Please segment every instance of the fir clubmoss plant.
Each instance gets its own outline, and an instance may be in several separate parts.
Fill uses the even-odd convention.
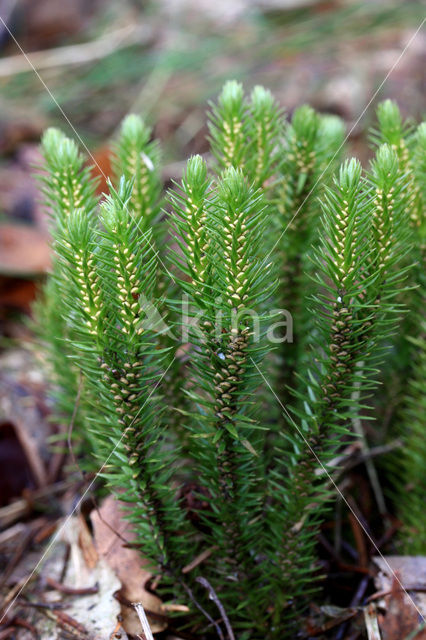
[[[95,460],[107,487],[128,505],[124,514],[132,522],[139,550],[148,559],[164,597],[188,605],[191,614],[182,622],[201,638],[219,637],[242,640],[295,638],[303,626],[302,614],[319,585],[316,546],[320,526],[333,495],[330,480],[336,455],[353,437],[352,422],[372,413],[383,361],[391,364],[402,316],[412,307],[418,357],[413,365],[402,414],[410,423],[400,475],[414,487],[424,461],[420,401],[424,372],[424,328],[418,316],[418,273],[421,251],[426,145],[425,124],[415,131],[404,126],[392,104],[379,106],[379,125],[373,136],[377,151],[368,171],[352,158],[333,171],[344,138],[341,122],[305,106],[297,109],[289,123],[269,91],[257,86],[247,100],[240,84],[229,82],[209,114],[213,168],[199,156],[190,157],[182,177],[165,196],[163,213],[158,148],[139,116],[126,117],[116,144],[113,182],[98,204],[95,186],[74,143],[50,129],[43,138],[45,196],[52,215],[53,271],[37,309],[56,391],[58,415],[69,420],[78,396],[77,436],[85,442],[80,456]],[[425,531],[420,489],[400,512],[409,531]],[[296,342],[288,345],[280,333],[282,308],[292,313]]]
[[[156,218],[160,211],[161,180],[159,171],[160,163],[160,150],[157,142],[151,140],[151,131],[138,116],[130,114],[123,121],[118,139],[114,146],[113,164],[115,183],[118,184],[122,177],[133,182],[133,187],[130,201],[130,205],[138,222],[138,227],[142,233],[151,228],[156,229]]]
[[[343,125],[339,119],[331,116],[321,116],[309,106],[305,105],[295,110],[287,128],[282,148],[281,159],[276,189],[276,216],[279,235],[274,245],[277,254],[280,282],[278,293],[278,306],[290,313],[292,320],[292,331],[291,340],[282,343],[279,355],[279,373],[277,383],[281,399],[285,404],[289,399],[288,388],[296,384],[295,373],[305,365],[304,356],[306,352],[306,338],[312,330],[312,314],[308,312],[304,299],[315,292],[310,287],[310,272],[312,265],[308,257],[310,247],[315,240],[315,230],[319,222],[320,209],[319,196],[330,182],[330,178],[336,166],[343,143]]]
[[[398,184],[405,184],[403,218],[408,222],[411,247],[409,258],[413,266],[408,277],[409,291],[402,292],[399,297],[408,309],[401,324],[399,335],[395,337],[388,361],[390,374],[385,377],[385,383],[388,388],[386,396],[390,398],[393,408],[390,423],[390,434],[401,438],[403,445],[403,453],[392,457],[389,465],[394,484],[390,497],[395,501],[402,523],[400,542],[403,549],[408,553],[416,554],[425,552],[424,534],[426,522],[424,504],[425,488],[425,453],[423,444],[426,430],[426,419],[422,402],[425,390],[424,363],[424,319],[425,283],[424,279],[426,226],[426,127],[424,122],[416,129],[414,123],[404,121],[396,103],[388,100],[378,106],[378,126],[372,131],[372,141],[376,145],[386,141],[395,151],[398,158]]]
[[[425,541],[426,519],[425,512],[425,447],[426,418],[424,410],[425,383],[424,360],[424,343],[425,329],[424,318],[425,284],[424,274],[426,254],[426,124],[422,123],[416,130],[415,125],[404,122],[395,102],[387,101],[379,105],[378,114],[379,128],[374,132],[373,141],[388,140],[397,153],[399,180],[406,182],[404,216],[409,220],[412,247],[410,258],[413,263],[409,279],[411,290],[403,299],[408,309],[402,324],[400,335],[395,342],[395,349],[390,359],[394,376],[386,380],[396,398],[391,433],[400,437],[403,443],[402,465],[400,456],[392,460],[391,465],[395,480],[395,486],[392,497],[396,501],[402,522],[401,544],[405,552],[415,554],[424,553],[426,548]]]
[[[90,169],[86,166],[84,157],[80,152],[75,142],[69,139],[60,131],[52,128],[46,131],[42,140],[42,152],[44,159],[43,172],[40,177],[44,202],[50,215],[50,227],[53,238],[52,243],[53,250],[52,273],[42,295],[36,305],[37,326],[36,330],[45,347],[45,358],[54,383],[55,412],[60,420],[68,420],[74,413],[74,431],[77,436],[76,443],[81,441],[86,430],[85,422],[86,418],[83,385],[79,369],[72,361],[72,329],[67,315],[61,312],[61,299],[67,295],[67,281],[62,271],[62,265],[56,252],[56,231],[58,227],[65,225],[70,214],[79,208],[83,208],[89,218],[94,216],[98,201],[96,193],[96,181],[92,179]],[[80,400],[75,408],[76,398]]]
[[[245,607],[241,614],[255,627],[260,619],[261,598],[257,606],[234,591],[236,580],[247,594],[253,581],[260,583],[262,571],[252,559],[262,553],[263,504],[265,495],[265,472],[261,455],[264,437],[255,392],[261,381],[257,367],[265,353],[264,335],[267,313],[262,310],[262,304],[273,292],[275,284],[271,276],[271,266],[261,254],[261,241],[269,220],[261,193],[251,187],[240,170],[229,167],[217,182],[209,184],[206,164],[198,155],[189,161],[179,192],[171,196],[180,250],[174,253],[174,262],[186,278],[181,280],[182,287],[188,292],[198,324],[191,332],[190,339],[194,348],[188,372],[196,384],[189,390],[195,411],[188,415],[185,425],[191,436],[190,453],[200,488],[207,492],[210,508],[200,515],[207,531],[206,540],[220,549],[213,584],[233,607]]]
[[[404,428],[404,437],[403,462],[400,467],[398,493],[399,514],[403,524],[401,539],[403,549],[406,553],[416,555],[426,555],[426,520],[425,511],[426,477],[425,467],[426,453],[426,441],[425,437],[426,423],[426,396],[425,391],[426,369],[426,323],[423,315],[419,320],[421,331],[420,336],[412,341],[415,350],[412,377],[408,385],[408,391],[402,416],[402,424]]]

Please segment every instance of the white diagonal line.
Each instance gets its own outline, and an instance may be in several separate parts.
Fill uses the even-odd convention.
[[[312,187],[294,214],[265,258],[267,260],[280,242],[283,237],[304,205],[340,151],[346,143],[351,134],[357,126],[364,115],[392,73],[395,69],[410,46],[420,31],[426,21],[426,18],[424,18],[394,63],[391,67],[375,92],[347,134],[345,138],[317,179]]]
[[[148,397],[139,409],[130,424],[123,432],[120,438],[113,448],[104,462],[97,472],[92,480],[73,509],[68,515],[58,530],[55,534],[34,568],[10,603],[0,619],[0,624],[5,618],[7,614],[42,563],[66,526],[81,504],[87,494],[91,489],[98,476],[102,473],[105,467],[130,428],[134,423],[149,400],[163,379],[174,362],[176,358],[174,356],[168,366],[149,394]]]
[[[271,385],[262,372],[255,361],[250,357],[252,362],[271,391],[279,404],[303,441],[308,448],[318,464],[350,511],[368,539],[384,562],[404,593],[406,594],[422,620],[425,622],[425,618],[403,585],[398,576],[392,569],[389,563],[383,555],[371,536],[348,501],[345,497],[332,477],[329,473],[327,469],[321,461],[302,431],[297,425],[290,414],[277,395]]]

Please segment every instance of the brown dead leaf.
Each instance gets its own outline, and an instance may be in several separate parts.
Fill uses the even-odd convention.
[[[65,3],[58,3],[51,0],[40,0],[36,2],[25,0],[18,5],[21,19],[17,24],[23,23],[22,33],[18,32],[17,36],[26,48],[31,50],[54,46],[60,43],[63,39],[79,33],[85,28],[87,18],[94,6],[93,2],[88,3],[83,0],[70,0]]]
[[[33,489],[35,485],[34,479],[24,451],[17,437],[13,424],[6,421],[0,421],[0,506],[7,505],[11,499],[21,495],[25,489]],[[0,517],[0,526],[5,524]]]
[[[94,533],[95,546],[99,554],[115,572],[122,585],[121,593],[125,599],[131,602],[141,602],[145,610],[165,616],[165,611],[159,598],[146,590],[145,586],[152,576],[146,567],[148,563],[143,559],[137,550],[125,547],[120,535],[129,543],[133,541],[134,537],[130,530],[130,524],[122,518],[122,508],[123,504],[112,496],[108,496],[103,502],[98,512],[92,510],[91,517]],[[140,634],[141,630],[140,623],[135,611],[128,607],[122,606],[123,626],[127,633],[134,635]],[[166,623],[150,618],[150,623],[153,633],[158,633],[166,628]]]
[[[79,537],[78,541],[85,561],[88,568],[93,569],[96,565],[98,561],[99,557],[97,552],[89,529],[84,518],[80,514],[79,518],[80,524]]]
[[[27,105],[26,111],[16,108],[5,113],[3,108],[2,119],[0,123],[0,152],[2,155],[12,153],[24,143],[30,141],[38,142],[42,133],[46,126],[46,122],[44,120],[36,110],[30,112],[30,107]]]
[[[400,640],[409,636],[419,627],[419,616],[417,611],[411,603],[406,601],[406,595],[399,585],[399,575],[397,580],[396,576],[393,581],[391,593],[385,597],[386,605],[386,614],[379,617],[379,623],[381,630],[383,640]],[[426,633],[421,632],[421,635],[415,635],[416,640],[425,639]]]
[[[426,556],[395,556],[374,557],[373,561],[380,571],[376,579],[376,586],[384,588],[391,588],[393,572],[398,572],[401,582],[406,590],[414,589],[421,590],[426,589]],[[421,612],[426,615],[426,608]]]
[[[399,640],[409,637],[413,640],[426,640],[426,629],[419,629],[422,618],[426,612],[426,594],[422,592],[426,587],[426,557],[394,556],[388,556],[384,558],[375,557],[374,562],[380,570],[374,581],[379,592],[383,592],[384,613],[379,616],[379,623],[383,640]]]
[[[43,396],[43,385],[38,382],[36,378],[32,379],[32,370],[36,365],[29,354],[22,350],[7,351],[0,357],[0,421],[11,425],[24,453],[33,478],[37,487],[44,487],[48,485],[47,464],[50,456],[48,444],[48,439],[52,432],[52,427],[47,418],[47,414]]]
[[[13,619],[21,610],[21,598],[14,603],[14,598],[26,584],[28,600],[36,600],[52,606],[59,605],[59,609],[32,609],[29,618],[36,631],[29,635],[16,634],[12,636],[20,640],[38,638],[42,640],[55,640],[67,638],[77,640],[108,640],[119,626],[117,623],[121,607],[113,595],[121,587],[118,578],[104,559],[100,558],[94,568],[89,568],[83,555],[80,542],[82,538],[82,519],[76,516],[68,516],[56,522],[57,528],[57,536],[54,541],[43,548],[37,547],[28,550],[22,557],[7,581],[8,592],[2,603],[3,607],[12,604],[7,618]],[[38,580],[28,583],[28,578],[37,566]],[[35,534],[30,538],[33,543],[36,535],[35,523],[25,525],[26,532],[31,527]],[[37,530],[43,525],[44,519],[38,519]],[[14,534],[13,529],[9,534],[12,544]]]
[[[4,277],[0,276],[0,306],[9,309],[18,310],[29,314],[32,304],[36,297],[37,290],[37,286],[34,281],[18,278]]]
[[[104,145],[93,152],[91,159],[93,163],[93,175],[99,179],[99,182],[97,188],[97,193],[100,194],[108,192],[107,177],[111,175],[112,171],[111,161],[112,157],[111,150],[108,145]]]
[[[50,252],[47,234],[33,227],[24,225],[2,224],[0,228],[0,274],[4,275],[15,276],[38,275],[46,272],[50,266]]]
[[[70,545],[69,559],[63,585],[72,589],[86,591],[80,595],[67,596],[61,593],[55,598],[66,599],[66,615],[72,618],[86,629],[91,640],[104,640],[110,636],[116,626],[120,607],[113,596],[119,585],[119,581],[113,570],[103,558],[99,558],[94,566],[89,566],[87,562],[87,549],[94,545],[83,517],[73,517],[66,520],[61,530],[60,540],[64,541]],[[59,575],[50,569],[49,575]],[[83,547],[81,541],[85,540]],[[45,592],[46,597],[49,592]]]
[[[46,466],[41,454],[40,447],[40,439],[48,429],[43,430],[42,434],[40,434],[39,425],[45,426],[34,411],[35,417],[31,422],[26,422],[22,420],[15,414],[12,422],[15,432],[20,443],[37,484],[41,488],[47,486],[48,482]],[[6,404],[2,401],[2,407]],[[30,415],[30,411],[27,411],[27,415]]]

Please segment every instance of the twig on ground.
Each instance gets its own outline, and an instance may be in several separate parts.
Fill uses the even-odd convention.
[[[210,557],[213,552],[217,550],[217,547],[214,546],[206,550],[200,554],[195,558],[187,565],[182,569],[182,573],[188,573],[198,566],[203,562]]]
[[[24,607],[40,609],[54,610],[66,608],[67,604],[60,602],[54,602],[50,603],[40,602],[34,602],[22,600],[20,598],[19,605],[20,607]]]
[[[381,640],[381,636],[378,623],[375,607],[372,605],[370,605],[364,609],[364,617],[368,636],[368,640]]]
[[[145,612],[149,617],[159,621],[168,623],[169,619],[167,615],[163,615],[157,612],[150,610],[145,607]],[[134,604],[127,599],[120,591],[116,591],[113,595],[116,600],[121,604],[125,606],[130,608],[134,608]]]
[[[14,55],[0,60],[0,78],[6,78],[19,73],[44,70],[45,69],[65,66],[86,64],[103,58],[118,50],[135,45],[145,46],[152,42],[155,38],[152,28],[145,24],[131,24],[106,34],[95,40],[85,43],[32,52],[29,56],[33,67],[29,66],[28,61],[24,55]]]
[[[356,592],[353,597],[350,603],[350,608],[358,608],[363,599],[371,577],[367,575],[362,578],[360,582]],[[348,629],[348,621],[344,621],[340,626],[335,636],[334,640],[343,640]]]
[[[80,588],[73,588],[67,585],[61,583],[49,577],[46,578],[46,583],[55,590],[68,595],[85,595],[94,594],[98,593],[99,589],[98,584],[92,587]]]
[[[33,638],[37,640],[39,636],[35,627],[25,619],[19,617],[15,617],[13,620],[13,624],[19,627],[21,627],[27,629],[32,634]]]
[[[218,635],[221,640],[225,640],[220,626],[208,613],[198,602],[195,598],[190,588],[182,581],[180,583],[188,595],[191,600],[198,609],[207,619],[214,628]]]
[[[209,593],[209,597],[215,604],[219,610],[226,628],[228,635],[229,640],[236,640],[228,618],[225,611],[223,606],[213,588],[210,584],[206,579],[202,577],[197,577],[196,581],[207,589]]]
[[[144,640],[154,640],[154,638],[147,618],[142,603],[138,602],[139,603],[132,603],[132,607],[133,606],[137,614],[143,630],[144,636]]]
[[[48,498],[64,492],[72,486],[74,482],[64,481],[31,492],[28,498],[22,498],[4,507],[0,508],[0,528],[5,528],[20,519],[30,514],[33,510],[34,506],[38,501],[43,502]]]
[[[33,529],[30,526],[16,547],[15,551],[6,568],[1,578],[0,583],[0,589],[4,586],[15,568],[18,564],[22,557],[24,553],[30,545],[30,543],[34,535]]]

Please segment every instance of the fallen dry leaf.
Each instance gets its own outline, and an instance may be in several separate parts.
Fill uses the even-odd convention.
[[[97,552],[89,529],[84,518],[80,515],[79,517],[80,523],[79,544],[84,558],[87,566],[91,569],[95,567],[99,559],[99,556]]]
[[[30,141],[38,141],[43,131],[46,127],[46,123],[36,110],[31,111],[28,105],[25,113],[24,110],[15,109],[6,113],[2,112],[2,120],[0,123],[0,153],[3,155],[12,153],[24,143]]]
[[[0,276],[0,306],[9,309],[18,310],[27,313],[31,312],[31,306],[36,297],[37,291],[37,286],[34,281],[18,278],[4,277]]]
[[[382,598],[384,613],[379,616],[379,623],[383,640],[400,640],[408,637],[412,640],[426,640],[426,629],[420,629],[422,617],[426,615],[426,594],[418,590],[426,589],[426,557],[396,556],[386,556],[385,558],[375,557],[374,562],[380,570],[374,581],[379,592],[385,592]]]
[[[41,274],[47,272],[50,266],[50,252],[47,234],[34,227],[24,225],[2,224],[0,227],[0,274],[12,276],[32,276]]]
[[[25,489],[33,489],[35,485],[34,479],[24,451],[18,439],[13,425],[9,422],[0,420],[0,506],[8,505],[11,499],[21,495]],[[0,526],[4,526],[8,524],[7,519],[5,523],[0,516]]]
[[[82,0],[70,0],[62,5],[50,0],[40,0],[35,3],[30,0],[23,0],[18,6],[25,27],[21,34],[19,31],[17,36],[26,48],[32,50],[42,47],[54,46],[63,41],[64,37],[69,37],[79,33],[85,28],[93,3],[87,3]]]
[[[96,586],[99,590],[95,593],[67,597],[66,614],[85,627],[90,640],[104,640],[109,637],[115,628],[120,610],[119,603],[114,599],[114,594],[120,587],[119,581],[113,570],[103,558],[99,558],[95,566],[88,566],[93,564],[93,554],[88,565],[86,560],[87,556],[88,534],[87,525],[78,517],[73,517],[66,523],[61,534],[61,539],[70,545],[70,556],[63,584],[74,589],[85,589]],[[85,551],[80,544],[83,539]]]
[[[12,426],[16,437],[24,454],[36,486],[41,488],[47,486],[48,482],[47,466],[50,456],[48,440],[52,432],[52,425],[47,418],[47,409],[44,399],[44,384],[37,371],[38,367],[31,354],[23,349],[17,349],[4,352],[0,358],[0,422],[6,423]]]
[[[31,610],[31,620],[37,632],[37,637],[43,640],[58,640],[58,638],[73,638],[81,640],[108,640],[117,627],[120,607],[113,594],[120,588],[120,582],[106,561],[100,557],[94,568],[88,567],[81,545],[81,540],[86,537],[81,518],[74,516],[65,518],[57,522],[58,534],[44,550],[38,546],[25,553],[6,582],[10,589],[8,596],[10,603],[21,585],[27,585],[26,592],[32,593],[35,600],[41,600],[47,604],[59,603],[61,608],[57,610]],[[38,581],[27,584],[28,578],[33,572],[37,566]],[[17,600],[9,615],[19,614],[21,603]],[[25,636],[18,634],[19,640],[36,636]],[[67,570],[63,578],[64,562]],[[126,637],[122,633],[122,640]],[[59,588],[54,587],[58,583]]]
[[[93,176],[98,178],[97,193],[100,194],[108,192],[107,176],[111,176],[112,170],[111,162],[112,158],[111,150],[108,145],[104,145],[93,152],[92,156],[91,156],[89,165],[93,165]]]
[[[145,586],[152,575],[146,568],[147,563],[143,559],[137,550],[125,547],[121,535],[127,542],[131,542],[135,539],[130,530],[130,524],[123,517],[119,501],[110,495],[103,502],[98,513],[95,509],[91,514],[96,549],[101,557],[105,560],[118,577],[122,585],[121,593],[125,599],[131,602],[141,602],[149,617],[149,611],[160,614],[165,615],[161,600],[156,596],[146,590]],[[127,633],[135,635],[140,634],[141,626],[136,612],[128,607],[123,606],[122,610],[123,620],[123,627]],[[166,623],[150,618],[150,623],[153,633],[158,633],[166,628]]]
[[[398,640],[409,637],[413,640],[426,640],[426,631],[421,631],[413,635],[418,628],[421,620],[418,612],[414,607],[411,601],[408,601],[407,596],[400,586],[398,573],[397,573],[392,586],[391,593],[385,597],[386,605],[386,614],[379,617],[379,622],[383,640]]]

